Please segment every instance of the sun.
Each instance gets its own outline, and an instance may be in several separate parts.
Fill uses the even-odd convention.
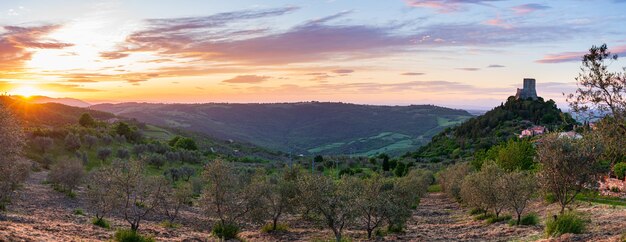
[[[32,86],[21,86],[11,91],[10,93],[13,95],[23,96],[24,97],[29,98],[33,96],[43,95],[44,93],[44,91]]]

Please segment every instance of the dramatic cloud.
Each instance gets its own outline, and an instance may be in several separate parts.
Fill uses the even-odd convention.
[[[541,10],[549,9],[550,7],[545,5],[533,3],[529,3],[531,4],[525,4],[512,7],[512,10],[516,13],[522,15],[531,13],[536,11]]]
[[[556,63],[573,62],[577,62],[582,61],[583,56],[589,52],[584,52],[564,52],[555,54],[551,54],[547,55],[541,59],[536,61],[538,63]],[[613,54],[617,54],[618,56],[622,56],[626,55],[626,45],[621,45],[623,46],[618,46],[614,48],[609,47],[609,51]]]
[[[462,6],[468,4],[484,5],[488,5],[493,2],[497,2],[502,0],[405,0],[408,6],[412,7],[425,8],[432,8],[437,10],[442,13],[448,13],[462,10],[466,9]]]
[[[248,84],[259,83],[267,81],[270,78],[267,76],[247,75],[241,75],[233,78],[222,81],[223,83]]]
[[[404,72],[406,73],[402,73],[401,75],[412,76],[424,75],[426,73],[416,72]]]
[[[59,42],[51,39],[46,38],[47,35],[61,26],[57,25],[47,25],[45,26],[28,27],[10,26],[3,26],[4,33],[0,34],[0,70],[7,71],[13,71],[21,69],[25,61],[31,60],[32,55],[32,49],[59,49],[72,46],[72,44]]]

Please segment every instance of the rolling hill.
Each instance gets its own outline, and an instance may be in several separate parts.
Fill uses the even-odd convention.
[[[337,103],[305,102],[301,103],[250,104],[161,104],[139,103],[105,104],[91,106],[91,109],[109,112],[125,117],[134,118],[142,122],[172,128],[177,128],[199,132],[219,138],[251,143],[260,146],[297,154],[345,154],[372,155],[380,153],[400,154],[414,149],[429,142],[432,137],[444,129],[461,123],[473,116],[465,111],[427,105],[395,106],[380,106]]]
[[[525,129],[537,125],[543,126],[549,131],[570,131],[577,122],[573,119],[569,113],[565,113],[561,111],[553,100],[544,101],[541,97],[536,100],[527,100],[517,99],[511,95],[506,102],[496,107],[482,115],[472,118],[460,125],[448,128],[442,132],[433,137],[431,142],[424,146],[420,147],[418,151],[411,153],[413,157],[418,158],[435,160],[471,157],[475,151],[487,149],[495,145],[516,137]]]

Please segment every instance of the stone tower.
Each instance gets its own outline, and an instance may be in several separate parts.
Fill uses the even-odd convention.
[[[536,80],[531,78],[524,78],[523,83],[523,88],[521,89],[517,88],[516,99],[525,99],[532,98],[533,100],[537,100],[538,98],[535,87],[536,85]]]

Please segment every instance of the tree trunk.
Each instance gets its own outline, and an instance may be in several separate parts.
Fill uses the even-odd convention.
[[[517,224],[519,227],[521,220],[521,213],[518,213],[517,216]]]
[[[273,220],[273,231],[276,231],[277,229],[278,217],[274,217]]]
[[[372,231],[374,230],[369,228],[367,229],[368,239],[371,239],[372,235]]]

